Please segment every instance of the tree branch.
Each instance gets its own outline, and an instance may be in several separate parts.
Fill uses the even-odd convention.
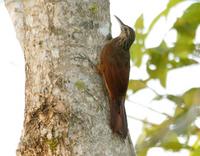
[[[151,122],[141,119],[128,115],[126,116],[132,119],[136,120],[149,125],[156,126],[157,124]]]
[[[141,107],[143,107],[151,111],[159,114],[162,115],[166,116],[167,118],[171,118],[173,117],[168,114],[163,112],[160,112],[150,107],[143,105],[145,104],[138,103],[129,99],[127,99],[128,101],[132,103]]]

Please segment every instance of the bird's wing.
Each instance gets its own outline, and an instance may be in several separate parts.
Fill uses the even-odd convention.
[[[113,96],[116,97],[121,96],[125,96],[128,85],[129,77],[130,64],[129,59],[130,59],[129,52],[128,53],[127,51],[128,55],[121,56],[113,54],[109,54],[115,50],[121,50],[123,49],[118,49],[108,46],[106,46],[104,50],[105,54],[103,54],[103,58],[101,58],[102,66],[102,71],[101,71],[107,88],[111,97]]]

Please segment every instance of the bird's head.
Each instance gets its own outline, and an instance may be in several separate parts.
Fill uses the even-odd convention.
[[[135,39],[135,31],[130,27],[126,25],[116,16],[115,17],[119,23],[120,24],[121,32],[119,37],[124,41],[125,41],[127,45],[125,46],[128,46],[128,49],[134,41]]]

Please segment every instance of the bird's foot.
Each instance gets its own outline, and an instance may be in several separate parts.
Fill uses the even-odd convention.
[[[93,62],[89,57],[84,54],[79,54],[75,56],[74,59],[77,60],[85,60],[89,62],[90,66],[92,66],[93,69],[95,67],[96,68],[95,62],[94,64]]]
[[[79,54],[75,56],[74,59],[74,60],[78,61],[76,60],[84,60],[88,61],[89,65],[94,69],[95,69],[98,74],[100,74],[100,66],[98,63],[97,65],[85,54]]]

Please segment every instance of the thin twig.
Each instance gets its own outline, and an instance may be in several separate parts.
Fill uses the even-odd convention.
[[[141,107],[143,107],[153,112],[166,116],[167,118],[171,118],[173,117],[168,114],[163,112],[160,112],[150,107],[146,106],[143,104],[138,103],[133,101],[129,99],[128,100],[128,101]]]
[[[151,90],[153,92],[158,96],[164,96],[162,95],[161,95],[154,89],[149,86],[146,87]]]
[[[132,119],[136,120],[149,125],[156,126],[157,124],[151,122],[141,119],[128,115],[126,116]]]

